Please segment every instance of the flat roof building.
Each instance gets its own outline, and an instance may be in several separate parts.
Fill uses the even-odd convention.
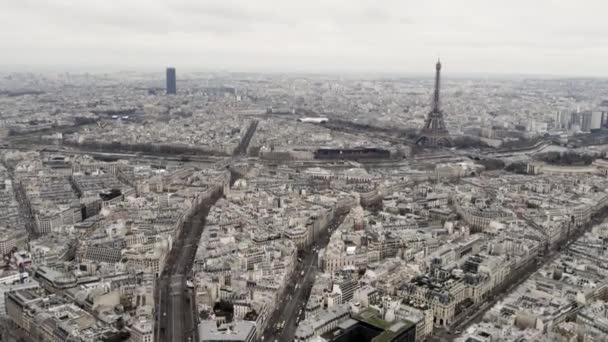
[[[241,321],[228,324],[217,325],[216,321],[210,320],[205,320],[200,322],[198,326],[199,332],[199,338],[201,342],[226,342],[230,341],[241,342],[251,342],[255,341],[256,331],[255,323],[248,321]]]

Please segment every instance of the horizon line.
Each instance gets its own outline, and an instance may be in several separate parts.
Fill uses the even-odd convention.
[[[0,64],[0,73],[62,73],[95,74],[136,73],[147,74],[158,73],[163,76],[168,67],[175,68],[179,76],[180,70],[185,70],[185,74],[200,73],[211,74],[215,73],[272,75],[273,74],[313,75],[318,76],[326,75],[347,76],[364,75],[368,76],[397,77],[425,76],[434,74],[434,70],[422,71],[358,69],[349,68],[329,70],[332,69],[306,68],[289,70],[280,68],[272,69],[267,68],[227,67],[209,68],[175,64],[167,65],[159,65],[158,68],[152,66],[114,65],[63,65],[51,64],[47,65],[35,64]],[[471,71],[443,72],[444,78],[490,77],[501,78],[540,78],[563,79],[608,79],[608,75],[604,76],[583,74],[534,73],[526,72]]]

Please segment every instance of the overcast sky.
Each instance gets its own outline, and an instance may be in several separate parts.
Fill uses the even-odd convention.
[[[0,0],[0,66],[37,67],[43,66],[92,68],[155,69],[171,65],[180,70],[295,71],[324,72],[328,71],[416,73],[432,71],[434,61],[440,55],[447,73],[541,74],[608,77],[608,0],[299,0]]]

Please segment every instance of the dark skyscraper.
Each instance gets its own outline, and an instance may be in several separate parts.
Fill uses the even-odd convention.
[[[428,115],[416,144],[429,147],[446,146],[450,146],[453,145],[444,121],[443,112],[440,106],[440,80],[441,64],[438,60],[436,66],[435,85],[431,110]]]
[[[176,88],[176,72],[175,68],[166,68],[166,88],[167,94],[176,94],[177,89]]]

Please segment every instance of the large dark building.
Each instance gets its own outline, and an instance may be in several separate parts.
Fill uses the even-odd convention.
[[[327,336],[328,341],[335,342],[416,342],[416,325],[408,321],[403,320],[399,320],[389,323],[376,316],[376,313],[372,310],[367,310],[358,315],[355,315],[351,318],[341,323],[338,330]]]
[[[175,95],[177,90],[176,87],[176,69],[171,67],[166,69],[166,88],[167,94],[171,94]]]
[[[371,148],[335,149],[322,148],[315,151],[315,159],[344,159],[348,160],[369,159],[390,159],[390,151],[385,149],[379,148]]]

